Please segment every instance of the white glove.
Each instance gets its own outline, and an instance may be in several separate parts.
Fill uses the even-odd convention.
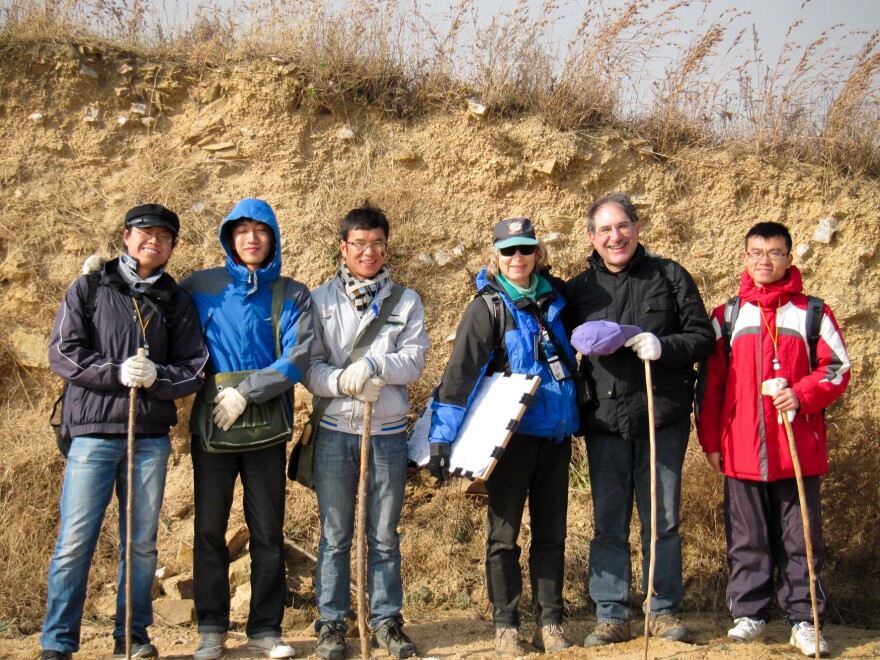
[[[224,388],[219,392],[215,398],[214,417],[214,423],[224,431],[228,430],[240,416],[244,411],[247,405],[246,399],[234,388]]]
[[[365,403],[373,403],[377,401],[379,397],[381,389],[385,384],[383,380],[374,377],[368,380],[359,393],[354,397]]]
[[[125,387],[134,388],[143,387],[148,388],[153,384],[157,377],[157,370],[155,364],[145,356],[137,355],[127,359],[120,367],[120,381]]]
[[[339,377],[338,384],[338,389],[344,394],[350,396],[357,396],[361,391],[368,380],[375,375],[374,366],[374,362],[366,358],[362,358],[347,367]]]
[[[643,332],[631,338],[625,342],[624,346],[632,348],[641,360],[658,360],[661,354],[661,345],[659,339],[651,333]]]

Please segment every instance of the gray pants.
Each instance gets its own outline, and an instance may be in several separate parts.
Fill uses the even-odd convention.
[[[746,617],[769,620],[774,590],[789,623],[812,620],[809,575],[804,534],[796,482],[794,478],[770,482],[749,481],[725,477],[725,522],[729,576],[727,603],[734,618]],[[805,496],[809,517],[815,574],[817,578],[817,606],[820,620],[825,613],[826,595],[819,577],[826,556],[821,530],[820,493],[820,476],[804,477]]]

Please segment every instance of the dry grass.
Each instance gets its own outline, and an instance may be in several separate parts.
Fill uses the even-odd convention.
[[[337,3],[322,1],[249,0],[227,9],[209,5],[190,14],[174,3],[156,5],[140,0],[71,0],[57,4],[18,0],[1,9],[3,38],[77,40],[90,36],[112,40],[127,48],[152,49],[187,61],[195,73],[244,58],[274,56],[301,80],[300,100],[321,109],[344,110],[351,105],[366,105],[403,117],[440,103],[459,103],[474,95],[497,114],[536,113],[550,126],[572,131],[610,122],[619,122],[647,141],[659,155],[673,156],[685,147],[736,138],[765,156],[811,160],[850,174],[880,174],[880,94],[880,32],[841,34],[841,26],[832,26],[803,46],[796,41],[802,21],[790,25],[784,47],[776,61],[766,63],[757,32],[744,39],[748,12],[733,10],[718,12],[710,0],[699,0],[703,13],[695,25],[684,25],[679,15],[690,2],[633,0],[610,7],[599,2],[579,3],[546,0],[538,5],[522,0],[488,18],[479,13],[475,0],[460,0],[442,14],[407,0]],[[566,43],[560,44],[554,35],[563,18],[578,25]],[[660,64],[672,49],[679,53],[669,65]],[[843,47],[861,44],[856,54]]]

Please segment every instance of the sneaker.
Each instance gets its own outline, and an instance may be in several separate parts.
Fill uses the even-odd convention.
[[[135,635],[132,635],[131,642],[131,658],[158,658],[159,654],[157,648],[152,644],[142,639]],[[113,659],[126,658],[126,641],[124,635],[123,637],[115,638],[113,655]]]
[[[279,659],[295,657],[295,649],[286,643],[278,636],[269,636],[258,638],[248,638],[247,650],[259,653],[264,657]]]
[[[318,633],[318,641],[316,649],[316,654],[321,658],[328,660],[343,660],[346,648],[345,633],[344,627],[339,624],[332,622],[328,622],[321,626]]]
[[[619,623],[604,621],[597,624],[592,633],[585,638],[584,645],[585,648],[600,646],[629,641],[632,637],[628,623]]]
[[[798,649],[806,656],[815,656],[816,652],[817,638],[818,636],[818,648],[820,656],[826,656],[830,654],[830,649],[820,630],[817,634],[813,625],[811,622],[802,621],[793,625],[791,633],[790,645]]]
[[[200,635],[200,640],[196,650],[192,656],[194,660],[216,660],[222,656],[225,650],[224,646],[228,636],[226,632],[202,632]]]
[[[650,618],[649,629],[651,635],[672,641],[685,642],[689,642],[690,634],[686,627],[683,625],[675,614],[652,614]]]
[[[496,628],[495,645],[495,656],[513,656],[517,657],[525,655],[528,652],[521,642],[520,630],[516,627],[502,627]]]
[[[401,622],[395,617],[384,622],[375,633],[374,638],[380,647],[385,648],[391,656],[398,658],[409,658],[417,654],[416,647],[409,637],[403,632]]]
[[[735,626],[729,630],[727,635],[731,639],[742,642],[751,642],[760,638],[763,634],[766,623],[764,620],[747,617],[741,617],[734,620]]]
[[[571,643],[565,639],[563,629],[561,624],[548,624],[537,627],[532,639],[532,645],[539,650],[548,653],[558,652],[571,647]]]
[[[43,650],[41,656],[41,660],[72,660],[72,653],[50,649],[48,650]]]

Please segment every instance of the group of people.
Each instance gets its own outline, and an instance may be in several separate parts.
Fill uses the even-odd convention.
[[[710,466],[723,474],[732,640],[757,640],[769,619],[774,590],[792,628],[791,644],[808,655],[829,650],[813,619],[799,496],[781,414],[790,416],[803,474],[817,576],[824,560],[819,503],[820,476],[828,470],[823,409],[845,391],[850,361],[832,311],[822,303],[815,342],[810,335],[810,304],[792,260],[790,232],[778,222],[760,222],[747,233],[735,319],[729,302],[707,315],[695,282],[681,264],[649,253],[639,241],[640,221],[630,197],[616,192],[596,200],[587,213],[587,232],[594,249],[585,271],[566,282],[550,274],[548,250],[527,218],[509,218],[496,224],[486,266],[476,277],[478,294],[464,311],[448,363],[433,398],[428,469],[440,485],[449,478],[450,449],[481,381],[496,371],[538,375],[539,384],[488,480],[487,590],[493,613],[496,655],[517,656],[529,652],[520,634],[519,603],[522,592],[519,533],[527,501],[531,520],[529,568],[535,624],[532,647],[549,654],[572,646],[563,632],[563,582],[571,437],[585,436],[594,513],[588,586],[598,623],[583,643],[589,647],[629,641],[631,560],[629,534],[634,501],[642,528],[643,593],[647,588],[651,520],[648,406],[654,407],[657,496],[655,574],[648,622],[651,634],[680,642],[691,636],[677,615],[683,598],[680,518],[681,479],[696,383],[695,363],[703,363],[697,402],[697,434]],[[43,660],[71,658],[78,649],[89,568],[106,508],[115,490],[121,503],[133,488],[131,567],[120,561],[113,657],[126,657],[125,572],[131,570],[131,657],[159,657],[148,635],[159,516],[178,398],[191,394],[220,430],[240,425],[256,407],[280,397],[289,416],[293,386],[300,381],[314,396],[313,474],[321,527],[316,573],[318,657],[344,659],[361,435],[370,426],[367,510],[369,625],[376,643],[398,659],[418,655],[403,627],[399,525],[407,475],[407,386],[421,376],[428,347],[422,302],[417,292],[393,284],[385,258],[391,228],[382,210],[367,203],[349,212],[340,223],[338,272],[313,291],[281,275],[281,238],[275,214],[265,201],[246,198],[219,225],[226,266],[193,273],[178,286],[165,271],[181,230],[178,215],[157,203],[134,207],[125,217],[122,254],[69,286],[50,337],[50,367],[66,381],[62,420],[72,436],[61,498],[61,528],[49,569],[47,610],[41,638]],[[194,478],[194,595],[200,639],[193,658],[211,660],[223,656],[230,624],[229,557],[225,538],[236,480],[241,479],[251,555],[251,599],[246,631],[249,651],[272,659],[295,656],[281,629],[286,592],[283,552],[286,441],[234,451],[216,451],[191,423]],[[569,337],[592,320],[637,327],[616,350],[577,356]],[[126,474],[129,392],[137,390],[133,484]],[[763,396],[761,384],[780,377],[772,396]],[[125,554],[127,515],[120,514],[120,541]],[[825,591],[818,581],[818,615],[824,615]],[[646,391],[645,364],[652,370],[653,391]]]

